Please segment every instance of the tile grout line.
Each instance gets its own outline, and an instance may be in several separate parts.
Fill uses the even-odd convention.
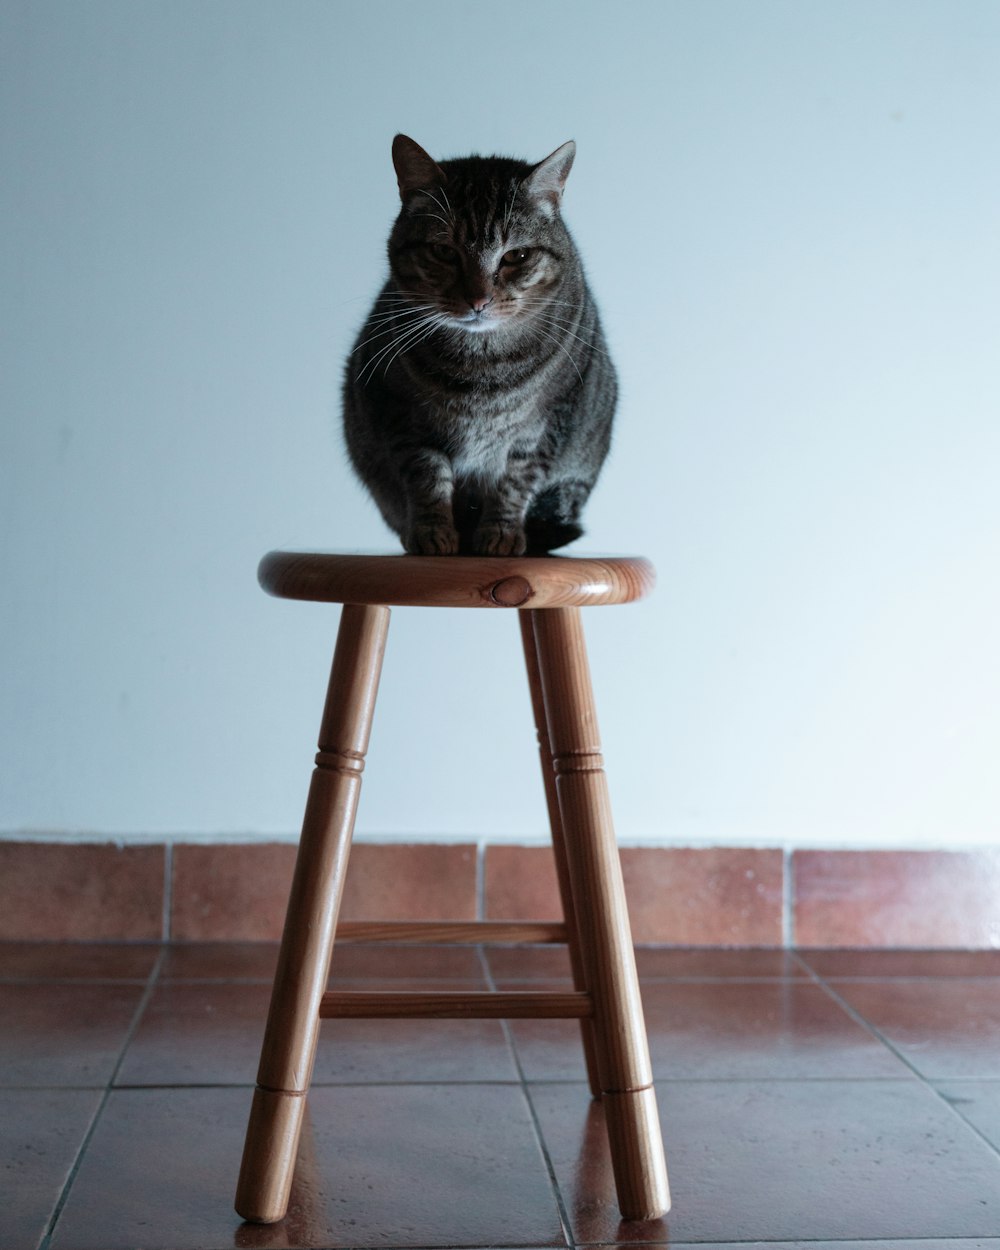
[[[783,945],[786,950],[793,950],[795,945],[794,902],[793,852],[787,845],[783,850],[782,866],[783,870],[782,887],[782,937]]]
[[[975,1134],[990,1150],[994,1155],[1000,1155],[1000,1148],[970,1121],[960,1113],[934,1085],[932,1078],[924,1075],[883,1033],[880,1029],[854,1008],[836,990],[827,980],[811,968],[803,957],[794,951],[795,957],[809,972],[819,987],[858,1024],[872,1034],[911,1074],[939,1102],[945,1106],[952,1115]]]
[[[128,1050],[159,980],[162,967],[166,957],[165,945],[159,952],[133,1015],[112,1071],[109,1076],[96,1110],[84,1135],[52,1212],[45,1232],[38,1246],[38,1250],[49,1250],[60,1219],[86,1155],[103,1115]]]
[[[485,876],[486,845],[484,840],[480,839],[477,845],[476,873],[475,886],[476,895],[475,904],[477,921],[483,921],[486,917]]]
[[[517,1075],[519,1084],[525,1103],[554,1199],[565,1243],[569,1250],[575,1250],[576,1244],[569,1215],[556,1175],[555,1168],[545,1141],[524,1070],[507,1019],[500,1022]],[[489,989],[496,992],[497,986],[484,948],[480,945],[476,948]]]

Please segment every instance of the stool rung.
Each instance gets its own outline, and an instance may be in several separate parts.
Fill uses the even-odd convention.
[[[320,1018],[429,1018],[450,1019],[583,1018],[593,1016],[592,996],[581,992],[501,991],[334,991],[322,994],[319,1013]]]
[[[451,944],[500,943],[567,943],[567,932],[565,924],[557,922],[459,921],[351,921],[338,924],[335,941],[352,943]]]

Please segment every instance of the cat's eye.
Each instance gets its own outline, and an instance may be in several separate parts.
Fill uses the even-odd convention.
[[[525,264],[530,258],[533,250],[525,248],[511,249],[503,255],[501,262],[503,266],[515,267]]]
[[[428,245],[428,250],[431,256],[438,261],[449,262],[453,260],[455,254],[453,248],[449,245],[437,243],[432,243]]]

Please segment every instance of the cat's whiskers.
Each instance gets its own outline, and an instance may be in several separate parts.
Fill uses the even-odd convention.
[[[582,327],[579,318],[569,319],[564,315],[551,312],[546,305],[557,301],[545,301],[536,305],[523,301],[532,321],[542,321],[560,333],[577,340],[590,350],[609,357],[609,353],[602,347],[577,332]],[[577,306],[567,301],[559,301],[572,309]]]
[[[389,368],[398,356],[405,350],[411,350],[422,343],[433,334],[438,325],[440,315],[436,315],[431,319],[431,324],[422,335],[401,345],[385,364],[383,372],[387,373]]]
[[[367,362],[358,375],[359,381],[369,382],[380,364],[387,358],[385,371],[400,352],[413,346],[431,333],[443,319],[439,313],[423,314],[419,320],[406,326],[398,336],[385,345]]]
[[[352,355],[374,341],[403,328],[407,329],[418,319],[422,321],[428,313],[432,314],[436,312],[433,306],[427,304],[421,308],[411,310],[407,312],[394,312],[370,319],[369,324],[375,324],[383,327],[358,343],[352,351]]]
[[[399,335],[401,328],[397,325],[393,325],[369,336],[364,342],[359,344],[351,353],[353,355],[362,348],[373,344],[379,340],[384,339],[388,336],[392,336],[389,346],[398,340]],[[424,325],[424,319],[422,316],[419,322],[413,322],[401,329],[408,330],[417,324]],[[386,344],[381,344],[381,346],[386,346]]]
[[[446,230],[451,230],[451,223],[444,217],[436,213],[419,213],[414,215],[431,219],[434,219],[439,221],[445,226]]]
[[[376,311],[375,315],[391,314],[400,311],[404,311],[408,308],[430,307],[433,302],[425,293],[422,297],[394,297],[386,299],[386,305]]]
[[[589,350],[608,356],[607,350],[598,346],[589,340],[576,333],[566,323],[558,321],[550,317],[545,317],[540,314],[536,314],[534,319],[543,321],[552,328],[567,336],[576,340],[582,344]]]
[[[555,344],[567,357],[581,381],[583,384],[583,377],[577,365],[570,352],[558,338],[537,326],[535,328],[536,332]]]
[[[398,346],[405,343],[412,337],[425,328],[431,320],[430,315],[424,315],[417,321],[399,330],[394,330],[388,342],[379,347],[360,372],[359,377],[363,377],[366,372],[372,375],[380,362]]]
[[[445,199],[445,204],[442,204],[441,202],[430,188],[425,188],[425,192],[446,215],[453,220],[454,215],[452,210],[446,193],[442,186],[440,189]]]
[[[541,295],[534,295],[529,293],[520,297],[519,302],[528,307],[556,306],[574,309],[579,309],[583,306],[579,301],[563,300]]]
[[[436,311],[436,305],[428,303],[419,306],[399,307],[371,315],[368,324],[380,324],[397,319],[405,319],[416,313]]]
[[[502,229],[503,234],[506,237],[509,225],[520,184],[517,184],[512,191],[506,206]]]
[[[400,342],[400,339],[394,338],[377,353],[361,370],[358,375],[358,381],[367,386],[375,375],[379,365]],[[413,333],[424,328],[422,326],[414,328]]]
[[[438,313],[428,318],[422,327],[417,327],[402,340],[396,350],[384,364],[383,372],[384,376],[392,364],[399,355],[405,351],[410,351],[428,339],[438,328],[444,319]]]
[[[367,372],[370,379],[381,360],[399,344],[406,341],[411,335],[423,329],[430,319],[430,315],[423,313],[418,320],[404,327],[400,330],[393,326],[389,332],[392,336],[388,343],[382,345],[364,365],[359,373],[359,380],[364,380]]]

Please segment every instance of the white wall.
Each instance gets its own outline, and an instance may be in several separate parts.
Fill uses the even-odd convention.
[[[396,207],[388,143],[400,128],[441,156],[496,149],[537,159],[571,136],[580,146],[565,205],[604,311],[624,387],[615,451],[590,507],[585,550],[644,551],[659,565],[660,590],[643,606],[589,612],[587,620],[619,832],[623,841],[846,845],[977,845],[1000,838],[1000,413],[1000,73],[1000,7],[991,0],[789,0],[463,3],[5,2],[0,11],[3,287],[0,831],[104,836],[288,834],[298,827],[337,610],[268,600],[255,586],[256,559],[271,546],[392,549],[387,532],[345,466],[337,419],[340,364],[383,272],[383,239]],[[359,821],[368,836],[530,838],[542,833],[542,803],[513,615],[396,612]]]

